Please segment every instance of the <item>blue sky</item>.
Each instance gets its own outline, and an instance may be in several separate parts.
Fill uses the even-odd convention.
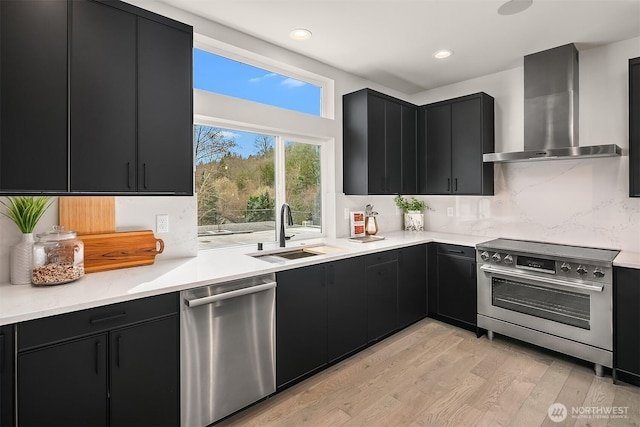
[[[194,49],[194,88],[236,97],[314,115],[320,116],[320,88],[316,86],[259,68],[212,54],[198,49]],[[256,135],[247,132],[231,131],[229,137],[234,137],[239,146],[236,152],[245,157],[253,152],[253,145]]]

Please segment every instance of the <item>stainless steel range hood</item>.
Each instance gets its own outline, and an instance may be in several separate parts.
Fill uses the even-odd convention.
[[[524,65],[524,150],[516,152],[488,153],[483,156],[483,162],[507,162],[618,156],[622,153],[620,147],[614,144],[590,146],[579,146],[578,119],[579,92],[578,87],[578,53],[573,43],[541,52],[525,56]]]

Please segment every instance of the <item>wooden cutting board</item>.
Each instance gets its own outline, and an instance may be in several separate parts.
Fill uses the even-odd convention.
[[[63,226],[67,230],[76,231],[79,235],[86,234],[115,233],[116,229],[115,216],[115,199],[113,196],[103,197],[96,197],[74,196],[72,197],[59,197],[59,224]]]
[[[155,238],[152,230],[81,235],[77,237],[84,242],[84,264],[85,272],[89,273],[137,266],[150,265],[155,262],[155,256],[163,252],[164,248],[163,240]]]

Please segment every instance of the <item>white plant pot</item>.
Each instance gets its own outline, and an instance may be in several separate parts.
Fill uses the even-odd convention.
[[[11,250],[11,284],[30,284],[32,277],[33,252],[34,238],[33,233],[24,233],[20,242],[13,246]]]
[[[404,214],[404,231],[424,231],[424,214],[420,211],[409,211]]]

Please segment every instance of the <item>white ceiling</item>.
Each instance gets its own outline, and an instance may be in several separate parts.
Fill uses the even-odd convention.
[[[497,10],[506,0],[207,0],[163,0],[167,3],[388,87],[409,94],[520,66],[525,55],[573,42],[581,50],[640,36],[640,0],[533,0],[533,5],[522,13],[509,16],[498,15]],[[308,28],[314,36],[308,41],[293,41],[288,36],[290,30],[300,27]],[[452,49],[456,54],[446,60],[434,60],[432,53],[442,48]]]

